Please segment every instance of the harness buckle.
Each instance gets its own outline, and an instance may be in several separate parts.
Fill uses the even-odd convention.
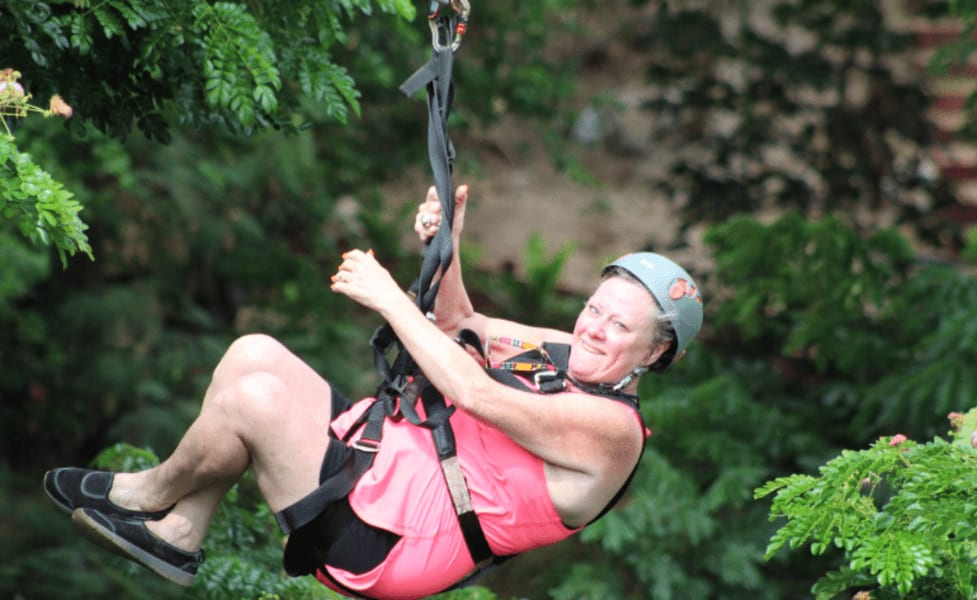
[[[351,447],[362,452],[373,453],[378,453],[380,448],[380,443],[378,440],[359,438],[352,443]]]
[[[533,376],[533,380],[540,393],[554,393],[566,390],[567,385],[565,377],[560,371],[550,370],[536,372]]]

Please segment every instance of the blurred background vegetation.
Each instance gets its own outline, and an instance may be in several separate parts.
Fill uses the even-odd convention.
[[[632,77],[653,89],[641,106],[657,123],[648,150],[664,167],[647,189],[663,195],[708,253],[699,279],[707,300],[703,338],[669,374],[642,382],[643,411],[654,433],[630,494],[616,511],[572,540],[512,561],[457,598],[774,599],[808,597],[814,581],[841,561],[840,552],[763,554],[778,524],[768,519],[769,501],[754,501],[752,490],[776,476],[811,472],[846,448],[863,448],[896,431],[921,441],[947,432],[947,413],[977,405],[977,293],[963,200],[931,164],[940,136],[929,120],[928,72],[899,68],[919,46],[919,36],[893,25],[892,10],[970,25],[977,2],[796,1],[742,2],[544,0],[534,3],[504,1],[473,5],[472,26],[457,60],[453,137],[463,159],[466,135],[509,117],[542,131],[554,164],[600,187],[579,157],[590,151],[574,133],[588,96],[605,115],[616,109],[598,90],[581,89],[585,69],[616,67],[601,62],[604,42],[623,44],[634,58]],[[176,589],[85,544],[45,500],[39,483],[45,469],[67,464],[139,468],[169,454],[195,413],[212,367],[233,337],[253,330],[274,334],[353,397],[370,394],[375,383],[367,342],[377,319],[329,292],[326,282],[342,249],[372,246],[405,285],[419,266],[416,249],[401,240],[424,186],[392,199],[381,192],[410,170],[426,169],[423,98],[405,99],[395,88],[430,54],[424,6],[363,0],[325,3],[130,0],[51,2],[29,1],[0,5],[0,56],[38,103],[56,92],[76,109],[72,119],[10,118],[13,138],[5,138],[0,245],[0,598],[262,598],[335,597],[311,580],[287,580],[280,570],[281,537],[249,480],[234,489],[205,547],[209,559],[192,589]],[[569,327],[580,293],[559,285],[567,248],[547,248],[545,223],[525,250],[524,275],[486,271],[469,257],[469,284],[485,312]],[[87,230],[73,243],[45,228],[15,157],[23,156],[71,192]],[[965,61],[972,47],[966,29],[932,60],[945,70]],[[591,37],[590,23],[615,22],[609,41]],[[868,582],[879,598],[895,592]]]

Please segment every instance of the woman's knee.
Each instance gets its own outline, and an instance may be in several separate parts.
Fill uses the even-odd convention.
[[[249,334],[240,337],[233,341],[227,349],[215,369],[213,377],[215,381],[226,379],[234,380],[253,372],[274,370],[275,366],[281,364],[281,360],[284,355],[290,354],[283,344],[273,337],[263,334]]]
[[[274,373],[266,371],[251,371],[236,378],[208,400],[217,405],[226,418],[239,419],[244,423],[274,423],[282,418],[282,412],[287,410],[287,406],[289,390],[286,382]]]
[[[316,422],[328,423],[331,418],[329,399],[331,390],[327,382],[276,339],[264,334],[251,334],[239,338],[230,345],[215,370],[211,384],[204,399],[204,406],[215,404],[224,412],[244,415],[254,418],[269,418],[272,422],[281,420],[281,411],[293,412]]]

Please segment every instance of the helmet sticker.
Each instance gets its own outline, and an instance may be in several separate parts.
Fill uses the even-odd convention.
[[[696,285],[687,279],[680,278],[673,281],[668,290],[669,297],[673,300],[678,300],[684,297],[687,297],[693,299],[701,304],[701,297],[698,295]]]

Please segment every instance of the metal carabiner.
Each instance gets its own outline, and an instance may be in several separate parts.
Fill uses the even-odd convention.
[[[428,18],[432,37],[432,45],[436,52],[450,48],[452,52],[456,51],[460,45],[463,37],[467,31],[470,8],[469,0],[432,0],[430,5]],[[456,13],[456,17],[445,17],[439,16],[442,6],[450,3]]]

